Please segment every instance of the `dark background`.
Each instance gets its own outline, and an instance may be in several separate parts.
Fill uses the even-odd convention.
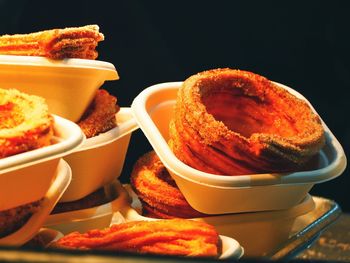
[[[163,82],[180,81],[197,72],[213,68],[226,67],[248,70],[289,86],[300,92],[310,101],[342,145],[348,156],[350,148],[349,104],[348,91],[350,80],[350,39],[349,34],[350,18],[350,4],[346,1],[172,1],[141,1],[136,0],[114,1],[10,1],[0,0],[0,34],[27,33],[46,29],[98,24],[106,39],[98,45],[99,59],[113,63],[118,71],[121,79],[117,81],[105,83],[104,87],[118,97],[120,106],[130,106],[133,99],[141,91],[148,86]],[[314,186],[311,193],[336,200],[346,212],[350,212],[350,203],[348,191],[350,183],[348,168],[343,175],[331,181]],[[122,180],[126,180],[133,164],[140,155],[151,148],[140,130],[133,134],[124,169]]]

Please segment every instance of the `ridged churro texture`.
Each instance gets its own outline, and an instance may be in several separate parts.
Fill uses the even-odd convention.
[[[167,220],[145,221],[138,221],[130,222],[114,225],[103,230],[92,230],[83,234],[74,232],[58,240],[53,247],[72,249],[72,248],[79,249],[110,250],[120,252],[129,252],[147,254],[154,254],[180,256],[201,257],[217,257],[219,252],[219,237],[214,227],[205,223],[182,219],[171,219]]]
[[[170,124],[170,139],[169,144],[177,157],[188,165],[205,172],[222,175],[239,175],[246,174],[296,171],[302,168],[304,164],[320,151],[325,142],[324,130],[319,117],[314,113],[306,102],[296,97],[280,86],[259,75],[250,72],[225,68],[205,71],[189,77],[183,84],[178,93],[175,111],[175,115]]]
[[[117,97],[110,95],[105,89],[99,89],[96,94],[92,102],[87,109],[80,120],[79,119],[78,124],[84,133],[87,138],[90,138],[96,136],[101,133],[105,132],[117,126],[116,117],[116,113],[121,109],[117,104]]]
[[[97,59],[98,53],[95,49],[100,41],[104,40],[104,35],[99,32],[99,27],[96,25],[86,25],[88,26],[76,27],[72,27],[61,29],[53,29],[26,34],[22,34],[6,35],[0,36],[0,54],[5,55],[37,56],[41,56],[53,59],[75,58],[90,59]]]
[[[44,99],[40,97],[26,94],[14,89],[0,89],[0,158],[2,158],[42,147],[51,144],[51,140],[53,135],[53,126],[54,122],[53,117],[49,114],[48,107]]]
[[[145,154],[141,157],[138,160],[135,164],[130,179],[130,183],[133,189],[142,203],[142,211],[144,216],[156,218],[192,218],[205,216],[205,214],[201,213],[190,206],[163,164],[154,151]]]

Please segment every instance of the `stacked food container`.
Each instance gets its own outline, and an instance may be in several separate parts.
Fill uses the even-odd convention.
[[[90,224],[92,228],[109,226],[113,212],[117,210],[113,202],[118,194],[112,192],[108,203],[94,208],[70,211],[52,214],[53,209],[57,203],[78,202],[100,189],[110,189],[115,183],[116,178],[121,174],[132,131],[138,128],[129,108],[121,108],[115,117],[118,125],[108,131],[91,138],[86,139],[81,129],[76,123],[82,116],[95,96],[96,92],[106,80],[115,80],[119,78],[114,66],[107,62],[83,59],[68,59],[56,61],[41,57],[16,56],[2,55],[0,59],[0,88],[7,89],[16,89],[23,92],[45,98],[50,111],[55,117],[55,141],[52,145],[35,150],[0,159],[1,174],[0,179],[1,184],[0,211],[5,211],[12,208],[35,201],[44,197],[44,201],[39,210],[24,226],[14,233],[0,238],[0,245],[22,245],[33,237],[41,227],[46,226],[59,229],[63,225],[68,227],[71,222],[81,220],[88,222],[89,220],[100,221],[100,225]]]
[[[288,240],[292,227],[298,217],[311,211],[315,206],[312,198],[308,193],[314,184],[333,179],[342,173],[346,165],[346,159],[342,147],[327,126],[322,122],[326,135],[326,143],[313,163],[313,167],[305,171],[289,173],[259,174],[232,176],[222,176],[210,174],[194,169],[180,161],[171,150],[168,144],[169,136],[169,123],[173,116],[178,90],[183,82],[171,82],[158,84],[144,89],[135,99],[131,107],[138,124],[164,165],[191,206],[198,211],[209,215],[208,217],[196,218],[195,220],[205,221],[215,226],[219,233],[237,239],[245,249],[246,254],[253,256],[265,255],[278,245]],[[141,211],[139,202],[134,194],[134,204],[127,213],[127,217],[134,219],[141,217],[135,211]],[[291,88],[278,84],[281,87],[298,97],[307,102],[314,111],[310,103],[300,94]],[[265,237],[260,240],[257,235]]]
[[[342,173],[346,165],[346,160],[342,147],[327,126],[323,123],[326,134],[326,142],[311,170],[284,174],[268,174],[229,176],[219,176],[199,171],[181,162],[173,153],[168,145],[169,122],[172,117],[177,92],[182,83],[178,82],[160,84],[146,88],[136,97],[130,108],[124,106],[116,115],[117,127],[87,140],[78,126],[74,123],[80,119],[92,100],[96,92],[106,80],[115,80],[119,77],[113,65],[106,62],[81,59],[69,59],[54,61],[40,57],[4,56],[0,57],[0,87],[5,89],[14,88],[26,93],[40,96],[46,99],[51,113],[55,114],[55,143],[43,148],[0,159],[0,212],[44,197],[44,201],[39,210],[19,229],[15,232],[0,238],[0,245],[10,245],[21,246],[32,238],[44,227],[56,230],[62,234],[78,231],[84,232],[92,229],[108,227],[112,223],[140,220],[155,220],[141,215],[142,208],[137,197],[128,185],[122,186],[117,180],[121,173],[132,132],[139,127],[143,132],[190,205],[195,209],[209,216],[194,219],[214,225],[221,237],[223,248],[221,257],[240,257],[243,253],[242,246],[250,256],[262,255],[287,239],[296,218],[313,210],[315,206],[312,197],[308,193],[314,184],[333,179]],[[73,205],[83,200],[95,200],[101,196],[107,200],[88,207],[57,211],[59,205]],[[290,88],[280,85],[296,96],[306,101],[304,97]],[[256,235],[264,236],[263,240],[252,241]]]

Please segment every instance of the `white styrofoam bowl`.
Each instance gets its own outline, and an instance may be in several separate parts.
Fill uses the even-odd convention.
[[[64,160],[60,159],[59,163],[55,172],[55,176],[53,181],[50,185],[42,201],[37,212],[34,213],[30,218],[23,226],[13,233],[0,239],[0,245],[13,246],[20,246],[24,244],[37,234],[40,230],[42,226],[58,201],[68,186],[71,180],[71,171],[69,166]],[[21,194],[18,191],[17,194]]]
[[[172,82],[154,85],[143,90],[134,100],[131,107],[133,111],[136,121],[148,140],[191,206],[198,211],[208,214],[216,214],[271,210],[288,209],[303,200],[314,184],[333,179],[341,174],[346,166],[346,157],[340,144],[327,126],[323,123],[326,135],[326,144],[318,156],[318,160],[312,170],[280,174],[257,174],[234,176],[219,176],[197,170],[181,162],[173,153],[167,144],[168,138],[169,123],[172,118],[178,90],[183,82]],[[283,85],[277,84],[296,96],[308,102],[303,96],[294,90]]]
[[[61,158],[71,153],[83,143],[85,138],[79,126],[72,122],[58,116],[54,116],[54,143],[50,145],[40,148],[0,159],[0,211],[12,208],[41,199],[46,193],[55,178],[57,167]]]
[[[74,152],[64,158],[69,164],[73,172],[72,182],[62,197],[60,202],[66,202],[78,200],[82,198],[109,183],[120,176],[124,163],[132,132],[138,128],[137,124],[132,115],[130,108],[122,107],[116,116],[118,126],[106,132],[94,137],[86,139],[83,145]]]
[[[83,59],[73,59],[54,60],[43,57],[26,56],[0,55],[0,88],[7,89],[14,88],[26,93],[40,96],[45,98],[51,112],[74,122],[78,121],[94,97],[96,92],[106,80],[115,80],[119,78],[116,70],[113,64],[103,61]]]

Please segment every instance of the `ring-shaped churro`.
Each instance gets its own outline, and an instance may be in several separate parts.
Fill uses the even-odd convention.
[[[130,179],[130,184],[142,203],[143,207],[143,215],[158,218],[188,218],[203,217],[204,215],[191,207],[182,194],[174,181],[169,174],[167,170],[154,151],[152,151],[142,156],[135,164]]]
[[[19,153],[39,148],[50,144],[53,133],[53,117],[48,112],[48,107],[44,99],[40,97],[19,92],[18,90],[12,89],[0,89],[0,158],[2,158]]]
[[[180,160],[197,169],[211,173],[225,175],[233,175],[270,172],[283,172],[300,169],[303,165],[323,147],[325,139],[324,132],[320,119],[311,109],[307,103],[293,95],[283,88],[261,76],[250,72],[230,69],[216,69],[199,73],[188,78],[179,89],[175,111],[175,116],[170,125],[170,144],[175,154]]]

